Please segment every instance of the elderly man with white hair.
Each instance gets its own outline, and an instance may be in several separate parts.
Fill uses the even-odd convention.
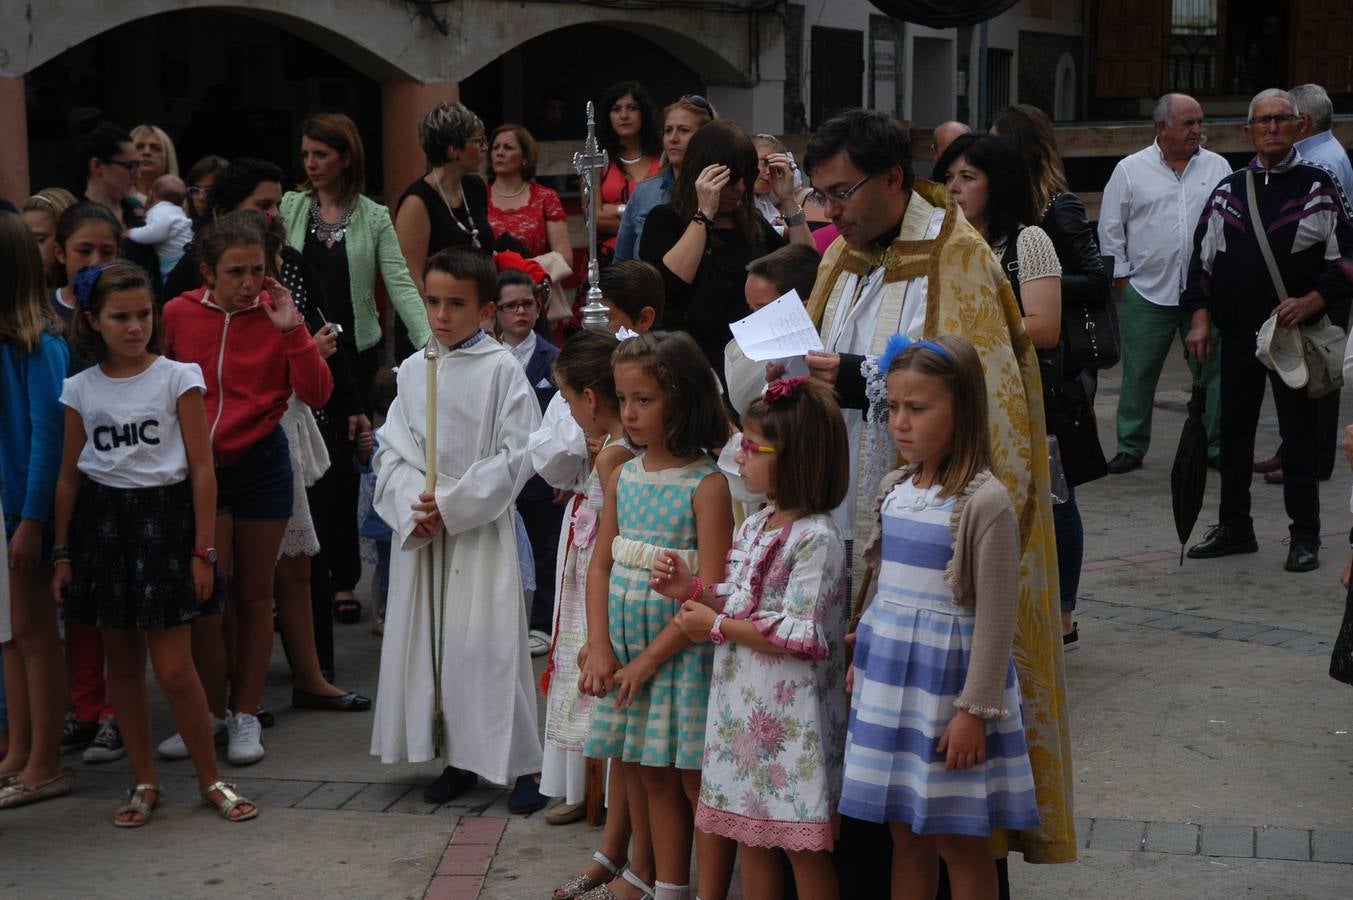
[[[1122,159],[1115,168],[1103,193],[1098,230],[1101,252],[1114,258],[1114,288],[1118,292],[1121,332],[1122,382],[1117,411],[1117,453],[1108,463],[1110,473],[1121,474],[1140,467],[1150,444],[1155,392],[1166,356],[1178,337],[1182,343],[1190,328],[1189,314],[1179,306],[1193,244],[1193,233],[1208,197],[1217,184],[1231,173],[1231,166],[1219,155],[1202,147],[1203,108],[1194,98],[1183,94],[1166,94],[1155,107],[1156,139],[1151,145]],[[1218,363],[1215,357],[1203,365],[1190,358],[1190,366],[1207,387],[1205,422],[1209,439],[1209,458],[1215,461],[1220,451]]]
[[[1266,376],[1272,388],[1282,442],[1285,508],[1290,520],[1290,544],[1284,568],[1301,573],[1318,567],[1320,524],[1317,482],[1316,401],[1303,389],[1292,389],[1255,359],[1256,332],[1271,315],[1281,327],[1297,327],[1328,314],[1335,321],[1346,321],[1353,288],[1340,270],[1339,262],[1353,247],[1353,225],[1334,179],[1326,168],[1303,160],[1294,147],[1298,118],[1287,92],[1269,88],[1252,99],[1245,131],[1257,153],[1247,166],[1223,180],[1210,196],[1195,234],[1195,247],[1181,304],[1193,317],[1186,345],[1202,361],[1212,353],[1212,325],[1220,331],[1221,433],[1219,523],[1187,553],[1192,559],[1258,552],[1250,509],[1253,449]]]

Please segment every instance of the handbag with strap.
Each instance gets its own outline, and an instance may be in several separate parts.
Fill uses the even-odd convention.
[[[1332,323],[1328,315],[1322,315],[1318,319],[1298,326],[1302,340],[1303,354],[1309,374],[1305,390],[1310,398],[1317,398],[1341,389],[1343,382],[1343,359],[1347,336],[1344,330]],[[1266,230],[1258,214],[1253,169],[1249,169],[1246,176],[1247,198],[1251,228],[1268,269],[1280,302],[1289,295],[1267,238]]]

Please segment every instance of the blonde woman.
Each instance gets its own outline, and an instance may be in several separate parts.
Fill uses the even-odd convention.
[[[175,146],[165,131],[155,125],[143,124],[131,129],[131,135],[140,163],[135,179],[133,197],[143,206],[148,206],[147,199],[150,194],[150,189],[156,179],[166,174],[180,175]]]

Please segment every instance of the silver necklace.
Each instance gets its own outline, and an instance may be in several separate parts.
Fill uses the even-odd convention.
[[[479,233],[477,227],[465,201],[464,195],[462,190],[462,205],[466,207],[465,212],[466,219],[469,223],[468,227],[462,222],[455,209],[451,204],[439,180],[434,178],[433,185],[446,206],[453,222],[460,231],[469,236],[471,244],[475,249],[482,249],[479,238]]]
[[[309,213],[309,231],[320,241],[331,247],[335,244],[343,241],[352,216],[353,205],[348,206],[339,222],[335,223],[330,223],[324,220],[320,214],[320,206],[318,196],[312,198]]]
[[[624,165],[629,166],[640,162],[645,158],[642,150],[639,155],[633,158],[627,158],[622,155],[619,157],[619,161]]]

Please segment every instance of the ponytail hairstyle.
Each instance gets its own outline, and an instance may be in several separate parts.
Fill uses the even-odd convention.
[[[743,428],[751,428],[767,439],[776,450],[773,500],[780,509],[802,510],[810,514],[828,512],[840,505],[848,492],[850,471],[848,439],[843,415],[833,390],[821,382],[805,378],[778,379],[769,386],[764,395],[753,400],[742,417]]]
[[[649,332],[620,342],[612,356],[612,368],[628,364],[640,366],[657,381],[665,397],[666,428],[665,449],[675,457],[687,457],[718,450],[725,444],[732,431],[716,378],[704,355],[692,338],[684,332]]]
[[[152,312],[152,332],[147,348],[150,352],[159,353],[161,348],[162,330],[159,306],[150,277],[139,265],[122,259],[116,259],[101,266],[91,266],[80,270],[73,281],[77,303],[71,326],[71,338],[75,351],[86,359],[98,362],[106,358],[108,351],[102,335],[90,324],[96,320],[108,299],[118,293],[141,290],[145,292]]]
[[[983,367],[975,348],[965,339],[955,336],[941,336],[928,340],[911,342],[901,335],[894,335],[880,360],[889,377],[895,373],[912,371],[939,379],[945,385],[952,402],[954,431],[950,453],[938,466],[939,497],[959,495],[979,472],[993,466],[988,421],[987,391]]]
[[[24,354],[31,354],[37,349],[43,332],[60,333],[61,327],[46,299],[45,274],[37,242],[19,214],[0,210],[0,271],[5,274],[0,280],[0,342],[15,346]]]
[[[583,330],[570,337],[563,345],[554,362],[554,372],[557,382],[579,396],[588,388],[613,409],[618,408],[618,404],[611,360],[619,341],[609,332]]]

